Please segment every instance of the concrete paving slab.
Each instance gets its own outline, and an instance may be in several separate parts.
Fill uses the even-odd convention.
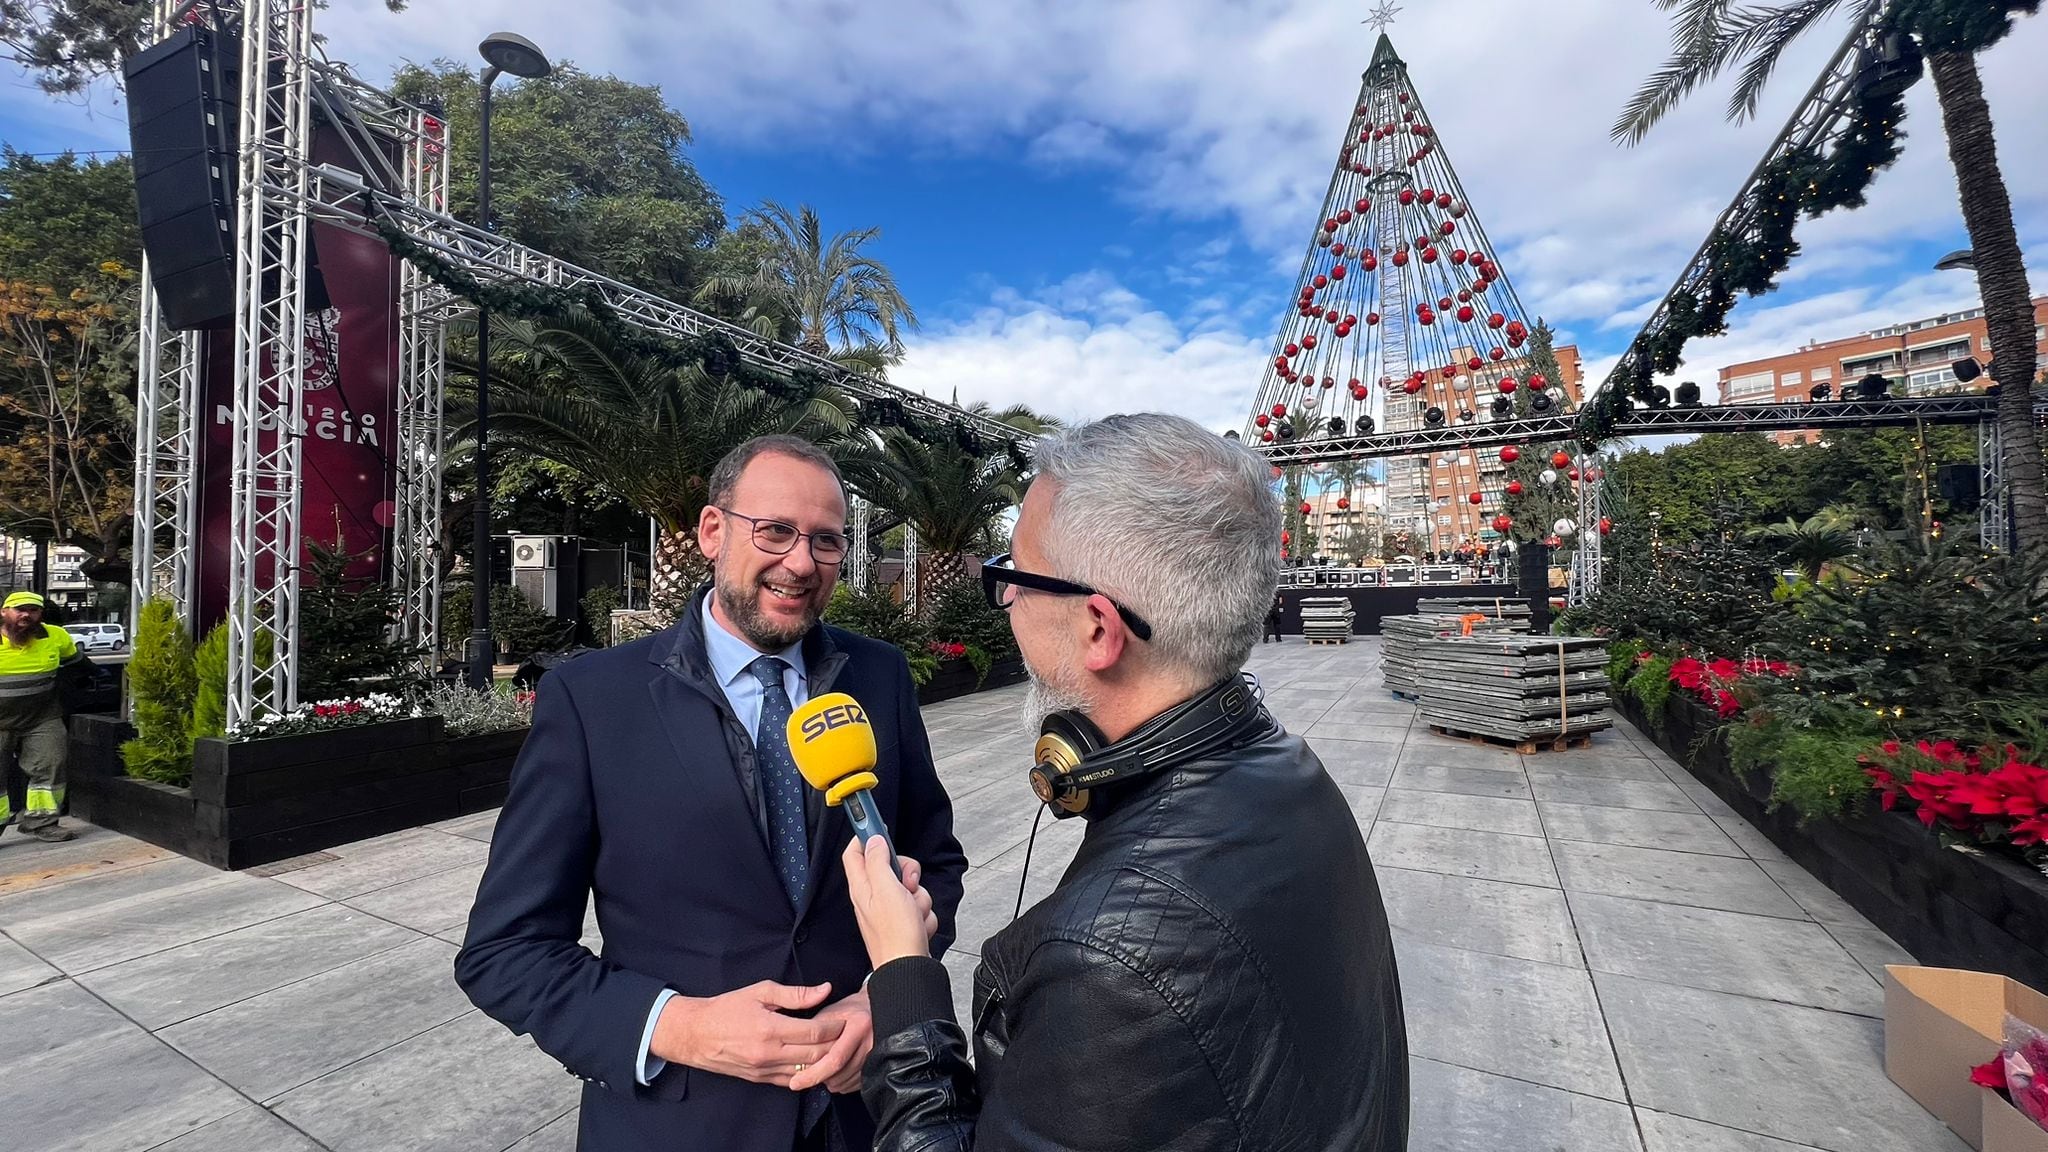
[[[1547,752],[1526,757],[1524,762],[1529,771],[1553,775],[1594,779],[1634,780],[1661,783],[1669,782],[1663,769],[1643,757],[1604,753],[1597,756],[1585,751],[1571,751],[1565,754]]]
[[[438,823],[428,826],[437,830],[478,840],[488,844],[492,839],[500,810],[493,809],[482,813],[477,813]]]
[[[485,866],[479,861],[355,896],[344,902],[360,910],[423,933],[432,934],[466,925]]]
[[[81,975],[80,983],[146,1028],[157,1030],[418,939],[414,932],[346,907],[325,905]]]
[[[1376,866],[1396,867],[1554,888],[1560,886],[1546,841],[1541,838],[1440,828],[1375,820],[1367,845]]]
[[[1551,847],[1563,887],[1570,890],[1805,920],[1807,915],[1752,861],[1698,854],[1568,841],[1553,841]]]
[[[248,1106],[231,1088],[67,980],[0,998],[0,1098],[8,1102],[0,1137],[8,1148],[52,1152],[141,1152]]]
[[[1410,1152],[1641,1152],[1634,1119],[1627,1105],[1426,1059],[1411,1059]]]
[[[1639,1106],[1835,1152],[1962,1152],[1967,1146],[1884,1075],[1881,1020],[1597,973],[1593,975],[1634,1101]]]
[[[1407,869],[1378,863],[1376,875],[1391,926],[1422,942],[1569,967],[1585,966],[1564,893],[1555,889]]]
[[[1699,814],[1539,801],[1545,831],[1554,839],[1591,842],[1709,854],[1739,858],[1745,855],[1710,818]]]
[[[451,975],[455,947],[436,939],[424,938],[161,1030],[160,1035],[210,1071],[258,1101],[264,1101],[473,1010]]]
[[[1581,970],[1427,944],[1397,931],[1395,938],[1411,1054],[1614,1101],[1627,1100],[1589,974]]]
[[[1350,808],[1362,831],[1368,833],[1382,803],[1387,789],[1379,787],[1365,787],[1340,784],[1339,788],[1344,794]]]
[[[0,996],[39,986],[57,978],[61,974],[28,950],[5,936],[0,936]]]
[[[578,1152],[577,1145],[579,1110],[572,1110],[540,1130],[526,1137],[509,1148],[506,1152]]]
[[[1359,720],[1326,717],[1308,728],[1304,734],[1310,737],[1398,743],[1405,740],[1409,732],[1409,725],[1390,716],[1387,723],[1370,722]]]
[[[1734,994],[1882,1018],[1882,987],[1820,925],[1778,918],[1571,892],[1571,909],[1589,966],[1596,970]]]
[[[197,862],[178,858],[93,876],[48,888],[31,890],[0,900],[0,929],[68,974],[82,973],[314,907],[322,900],[271,880],[217,871]]]
[[[277,1114],[337,1152],[452,1152],[504,1148],[546,1126],[579,1101],[583,1083],[536,1049],[530,1039],[516,1036],[479,1012],[471,1012],[286,1093],[270,1105]],[[430,1093],[415,1090],[431,1084]]]
[[[1520,773],[1523,769],[1522,758],[1510,749],[1476,745],[1468,741],[1443,737],[1429,732],[1426,727],[1417,726],[1414,738],[1404,745],[1399,761],[1399,766],[1424,765],[1487,769]]]
[[[1814,1152],[1812,1146],[1722,1127],[1691,1119],[1639,1108],[1636,1113],[1648,1152]]]
[[[0,832],[0,896],[110,871],[116,871],[177,856],[169,850],[135,840],[84,822],[65,818],[61,824],[75,835],[71,841],[50,844],[30,838],[13,828]]]
[[[262,1107],[249,1106],[154,1148],[150,1152],[325,1152],[325,1147]]]
[[[338,859],[280,875],[281,882],[337,901],[386,888],[403,882],[471,864],[481,864],[488,857],[488,845],[469,838],[429,829],[414,829],[330,850]]]
[[[1404,750],[1402,763],[1396,768],[1391,782],[1393,787],[1412,790],[1432,791],[1527,800],[1533,795],[1526,776],[1513,761],[1502,763],[1500,767],[1482,767],[1407,761],[1408,750]]]
[[[1448,828],[1542,837],[1543,827],[1534,802],[1510,798],[1390,788],[1379,811],[1378,819]]]
[[[1649,781],[1565,775],[1544,772],[1532,767],[1529,779],[1538,800],[1564,803],[1697,814],[1700,810],[1684,793],[1667,781]]]

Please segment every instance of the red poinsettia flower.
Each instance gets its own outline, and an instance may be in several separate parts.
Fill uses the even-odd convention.
[[[1706,666],[1696,658],[1682,657],[1672,663],[1669,676],[1670,681],[1690,691],[1696,691],[1705,684]]]
[[[1725,719],[1737,715],[1741,710],[1740,702],[1732,692],[1723,689],[1714,691],[1714,704],[1718,717]]]
[[[1882,743],[1881,748],[1882,752],[1888,757],[1897,758],[1902,752],[1902,746],[1897,740],[1887,740]]]
[[[1713,680],[1725,683],[1736,679],[1740,673],[1740,667],[1735,660],[1725,658],[1719,658],[1707,665],[1707,671]]]

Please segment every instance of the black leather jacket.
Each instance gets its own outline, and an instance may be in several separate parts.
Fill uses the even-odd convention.
[[[878,1123],[877,1152],[1048,1150],[1338,1149],[1389,1152],[1406,1148],[1409,1092],[1405,1028],[1389,929],[1366,848],[1343,795],[1302,740],[1277,730],[1247,747],[1133,782],[1115,797],[1097,797],[1082,846],[1055,892],[984,944],[973,993],[975,1068],[953,1014],[944,965],[920,957],[885,965],[869,983],[877,1041],[865,1069],[863,1095]]]

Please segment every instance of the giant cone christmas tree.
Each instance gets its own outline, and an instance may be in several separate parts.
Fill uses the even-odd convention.
[[[1364,79],[1326,198],[1244,435],[1254,445],[1335,438],[1402,427],[1471,426],[1517,415],[1518,407],[1536,415],[1566,412],[1571,403],[1561,382],[1529,369],[1527,355],[1532,328],[1391,41],[1382,33]],[[1479,495],[1496,527],[1505,529],[1496,476],[1481,476],[1481,454],[1453,452],[1450,467],[1461,469],[1459,491]]]

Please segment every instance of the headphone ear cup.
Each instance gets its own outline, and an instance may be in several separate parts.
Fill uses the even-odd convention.
[[[1068,778],[1087,756],[1106,746],[1108,742],[1099,728],[1080,713],[1056,712],[1046,716],[1041,725],[1041,732],[1034,748],[1034,765],[1030,773],[1031,787],[1040,800],[1069,814],[1080,812],[1089,802],[1089,791],[1075,789]]]

